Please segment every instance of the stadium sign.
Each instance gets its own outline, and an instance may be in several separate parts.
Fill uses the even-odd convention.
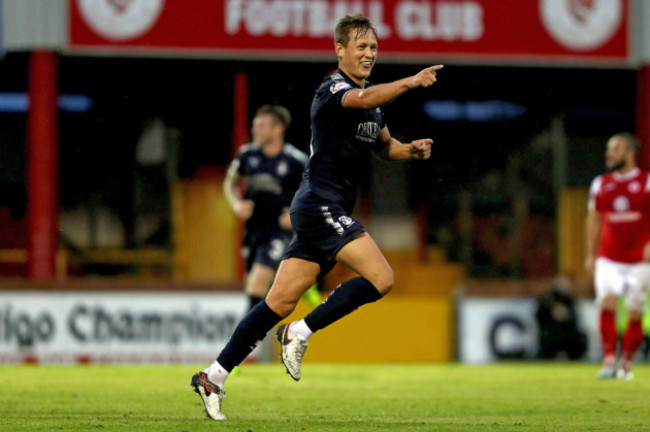
[[[518,359],[533,359],[537,357],[539,348],[538,343],[539,329],[535,318],[537,298],[506,298],[460,297],[457,302],[458,348],[458,361],[465,363],[487,363],[501,360]],[[601,360],[602,353],[598,325],[598,309],[593,300],[580,300],[575,303],[579,328],[586,333],[588,340],[588,350],[584,357],[588,360],[596,362]]]
[[[109,0],[105,1],[87,0],[79,0],[78,4],[79,10],[86,22],[90,25],[100,34],[108,39],[113,40],[131,39],[145,33],[154,24],[162,10],[163,0]]]
[[[0,292],[0,361],[22,361],[26,359],[41,361],[78,361],[82,359],[89,361],[211,361],[225,344],[247,309],[247,300],[244,294],[172,293],[129,293],[81,292],[59,293],[33,292],[4,292]]]
[[[346,14],[361,12],[369,17],[379,31],[381,57],[396,60],[430,61],[434,59],[451,58],[467,61],[562,62],[602,62],[625,63],[630,61],[630,0],[620,0],[441,0],[195,0],[188,2],[156,0],[70,0],[70,50],[79,51],[181,55],[213,56],[229,58],[312,59],[333,59],[333,30],[338,19]]]

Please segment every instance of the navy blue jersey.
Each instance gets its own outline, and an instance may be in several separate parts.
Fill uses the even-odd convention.
[[[372,150],[376,150],[382,145],[377,140],[380,130],[385,126],[381,108],[367,110],[350,108],[344,108],[342,104],[345,96],[350,90],[360,87],[339,69],[333,75],[326,77],[316,92],[311,107],[311,125],[312,129],[311,154],[300,188],[294,201],[292,209],[305,206],[309,207],[326,203],[336,204],[348,213],[352,212],[356,199],[358,185],[362,171],[360,167],[364,166]],[[365,86],[370,87],[370,83],[366,82]]]
[[[238,175],[246,178],[243,198],[255,202],[253,214],[246,222],[246,229],[265,227],[278,227],[278,220],[283,208],[289,207],[295,192],[300,184],[303,170],[307,161],[307,155],[290,144],[285,144],[282,151],[276,157],[270,158],[264,154],[260,145],[255,143],[250,143],[241,147],[238,153],[231,163],[229,170],[235,170]]]

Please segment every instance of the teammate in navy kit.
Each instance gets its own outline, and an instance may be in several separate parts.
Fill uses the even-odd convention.
[[[239,323],[227,345],[210,367],[194,375],[191,384],[202,399],[207,416],[218,421],[226,418],[221,411],[222,400],[225,395],[224,384],[231,370],[242,361],[259,340],[283,318],[290,314],[305,291],[337,261],[361,275],[339,285],[325,301],[300,321],[278,328],[278,336],[282,346],[282,360],[291,376],[297,381],[301,376],[301,362],[311,335],[365,304],[379,300],[393,288],[393,273],[378,247],[359,222],[350,216],[354,206],[359,178],[359,163],[373,154],[387,160],[429,159],[431,152],[432,139],[422,139],[403,144],[391,137],[383,118],[381,107],[410,90],[433,85],[441,65],[427,68],[412,76],[392,82],[374,86],[367,82],[377,56],[377,32],[363,14],[343,17],[335,29],[335,51],[339,61],[339,68],[333,75],[326,78],[316,92],[311,109],[312,138],[310,158],[300,187],[291,205],[291,219],[295,233],[281,263],[269,294]]]
[[[258,109],[253,120],[252,134],[254,142],[242,146],[230,165],[224,183],[224,193],[237,217],[245,221],[244,234],[242,242],[242,253],[247,274],[245,285],[245,290],[249,298],[249,310],[265,298],[285,249],[292,235],[289,208],[293,196],[301,181],[303,171],[307,162],[307,156],[292,145],[284,142],[284,135],[291,122],[291,116],[287,108],[277,105],[264,105]],[[243,197],[240,189],[244,183]]]

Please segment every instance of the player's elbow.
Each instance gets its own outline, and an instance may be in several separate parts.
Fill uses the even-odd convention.
[[[379,107],[379,105],[373,104],[369,99],[364,96],[362,97],[358,96],[353,99],[353,101],[351,97],[350,100],[346,99],[343,104],[343,107],[346,108],[360,109],[367,110]]]
[[[368,98],[364,96],[359,98],[359,104],[358,108],[366,110],[377,108],[380,106],[372,101]]]
[[[390,157],[389,153],[386,149],[382,149],[382,150],[375,151],[372,153],[375,158],[384,161],[389,161],[393,160]]]
[[[349,108],[362,109],[367,110],[377,108],[381,106],[381,103],[374,96],[373,89],[367,89],[359,91],[352,96],[352,95],[346,97],[343,102],[343,106]]]

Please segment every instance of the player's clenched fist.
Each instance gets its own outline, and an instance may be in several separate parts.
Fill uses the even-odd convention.
[[[433,85],[437,80],[436,72],[444,67],[443,65],[437,65],[424,69],[417,74],[411,77],[409,85],[410,88],[413,89],[421,87],[427,87]]]
[[[431,155],[431,146],[434,140],[428,139],[422,139],[418,140],[411,141],[411,154],[413,159],[419,159],[423,160],[428,159]]]

